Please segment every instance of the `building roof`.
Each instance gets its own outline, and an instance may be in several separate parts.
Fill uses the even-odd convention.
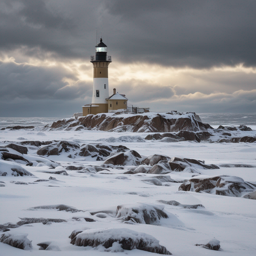
[[[100,43],[95,46],[96,47],[107,47],[107,45],[103,43],[102,38],[100,39]]]
[[[118,93],[114,94],[108,98],[106,99],[109,100],[128,100],[125,96],[125,95],[120,94],[117,92]]]

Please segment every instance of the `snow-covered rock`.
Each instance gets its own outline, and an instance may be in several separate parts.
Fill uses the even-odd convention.
[[[255,189],[256,189],[256,186],[252,185],[251,183],[245,182],[242,178],[234,176],[229,176],[225,175],[209,177],[205,176],[201,175],[203,176],[196,176],[196,177],[184,182],[179,188],[179,190],[187,191],[202,192],[210,193],[218,195],[231,196],[239,197],[246,193],[251,192]]]
[[[122,145],[117,146],[113,145],[97,144],[88,144],[82,146],[79,153],[79,156],[85,156],[85,157],[89,156],[95,158],[100,161],[104,160],[108,157],[114,154],[121,152],[125,152],[129,150],[128,148]]]
[[[210,240],[208,243],[204,244],[196,244],[196,246],[200,246],[206,249],[215,250],[219,250],[220,248],[220,241],[214,238],[215,239]]]
[[[87,129],[93,129],[105,131],[111,131],[122,132],[126,131],[137,132],[177,132],[182,130],[189,131],[205,131],[213,128],[208,124],[204,124],[198,117],[195,113],[191,112],[181,113],[177,112],[163,113],[151,113],[137,114],[118,114],[109,113],[105,114],[89,115],[79,118],[75,121],[73,118],[69,119],[65,119],[54,122],[50,127],[50,130],[69,130],[75,127],[81,126],[81,125]],[[47,130],[49,127],[45,127]]]
[[[131,150],[124,153],[120,153],[110,157],[104,163],[104,165],[121,165],[136,166],[140,164],[142,159],[142,158],[139,153],[133,150]]]
[[[169,162],[169,167],[170,165],[171,170],[176,171],[183,171],[187,168],[204,169],[219,169],[219,167],[218,166],[213,164],[209,165],[206,165],[204,161],[200,160],[199,160],[184,158],[173,157]]]
[[[13,247],[25,250],[31,250],[32,248],[32,241],[31,241],[27,238],[27,234],[22,233],[10,232],[6,232],[0,236],[0,242],[7,244]]]
[[[29,172],[24,169],[24,168],[17,164],[13,162],[6,161],[0,160],[0,176],[34,176]]]
[[[245,195],[244,194],[244,198],[252,199],[256,200],[256,190],[252,192]],[[256,189],[256,188],[255,187],[255,189]]]
[[[132,223],[153,224],[159,224],[162,217],[163,218],[168,218],[168,215],[163,211],[164,207],[158,206],[154,206],[146,204],[142,204],[138,203],[137,204],[127,205],[121,205],[117,206],[116,215],[116,217],[125,222]]]
[[[63,141],[59,141],[61,142],[53,143],[51,144],[43,147],[38,150],[37,153],[39,155],[58,155],[63,152],[70,152],[70,153],[75,151],[79,149],[80,148],[79,144],[73,142]]]
[[[62,219],[45,218],[19,218],[21,219],[18,223],[17,221],[17,225],[21,226],[22,225],[35,223],[39,223],[48,224],[53,222],[56,223],[66,222],[66,220]]]
[[[17,152],[17,154],[12,153],[8,152],[2,152],[1,150],[0,155],[1,159],[10,161],[9,160],[17,162],[23,164],[30,166],[34,165],[32,164],[34,163],[32,163],[27,159],[22,156],[21,157],[21,153]],[[13,149],[12,151],[14,151]]]
[[[153,154],[155,155],[152,155],[146,158],[142,161],[142,164],[149,165],[153,166],[154,165],[158,163],[159,161],[163,161],[163,160],[165,161],[170,160],[170,157],[162,155],[157,154]]]
[[[112,247],[112,246],[116,247],[118,243],[123,250],[129,250],[136,249],[160,254],[171,255],[171,254],[165,247],[160,245],[158,240],[152,236],[144,233],[141,233],[124,228],[120,228],[116,229],[112,228],[106,229],[88,229],[83,231],[79,230],[72,234],[71,243],[77,246],[88,246],[95,247],[102,246],[107,249]]]
[[[36,244],[40,247],[39,250],[47,250],[56,251],[60,251],[60,249],[58,245],[57,245],[53,242],[52,242],[46,241],[48,242],[43,242]]]

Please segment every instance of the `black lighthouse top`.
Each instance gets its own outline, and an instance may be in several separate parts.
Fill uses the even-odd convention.
[[[100,42],[100,43],[95,46],[96,48],[101,47],[106,47],[108,46],[104,43],[103,42],[101,37]]]
[[[95,46],[96,50],[95,57],[93,56],[91,56],[91,62],[103,61],[106,62],[111,62],[111,57],[109,56],[107,56],[107,45],[104,43],[103,42],[102,37],[100,40],[100,43]]]

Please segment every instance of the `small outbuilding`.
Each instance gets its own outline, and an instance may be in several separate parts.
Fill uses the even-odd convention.
[[[107,97],[108,107],[108,112],[111,112],[120,109],[127,109],[127,103],[128,99],[126,98],[124,94],[118,94],[120,93],[116,92],[116,89],[113,89],[113,93],[108,99]]]

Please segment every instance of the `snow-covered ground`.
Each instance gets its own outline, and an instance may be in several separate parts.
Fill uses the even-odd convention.
[[[69,236],[75,229],[86,230],[83,235],[90,229],[94,230],[106,230],[116,236],[127,229],[153,236],[163,246],[174,255],[244,255],[256,255],[255,239],[256,235],[256,200],[239,197],[221,196],[216,194],[191,192],[177,190],[182,183],[162,182],[162,186],[147,181],[160,174],[139,173],[135,174],[123,174],[130,168],[126,166],[122,169],[117,167],[94,173],[66,170],[66,166],[75,166],[102,165],[104,161],[97,161],[93,158],[79,156],[75,158],[69,158],[67,152],[59,155],[43,156],[37,156],[38,147],[27,145],[22,145],[28,147],[28,154],[21,155],[32,162],[34,166],[27,166],[18,160],[12,165],[18,165],[35,176],[0,176],[3,186],[0,186],[0,226],[9,223],[16,224],[22,218],[43,218],[60,219],[66,221],[57,223],[51,222],[46,224],[38,223],[26,224],[10,230],[16,234],[23,233],[27,234],[27,238],[32,241],[32,250],[20,250],[0,242],[0,256],[23,255],[60,255],[59,249],[62,255],[117,255],[153,255],[148,251],[134,250],[122,252],[114,247],[106,252],[104,248],[80,247],[71,244]],[[59,140],[72,142],[80,144],[101,143],[108,145],[123,145],[145,157],[156,154],[172,157],[189,158],[200,160],[204,160],[206,164],[214,164],[219,166],[225,164],[243,164],[251,167],[220,167],[220,169],[200,169],[201,175],[213,176],[224,175],[236,176],[252,183],[256,183],[256,143],[215,143],[203,142],[199,143],[186,141],[171,143],[143,140],[147,133],[122,133],[94,131],[30,131],[26,130],[12,131],[5,130],[0,132],[0,146],[23,141],[48,141]],[[144,205],[161,208],[169,216],[154,223],[149,224],[141,223],[130,224],[115,216],[118,205]],[[187,180],[198,173],[182,172],[172,172],[160,176],[168,176],[177,181]],[[214,238],[220,241],[221,248],[218,252],[205,249],[194,244],[205,244]],[[169,201],[174,200],[182,204],[188,205],[201,204],[204,208],[191,209],[161,203],[159,200]],[[51,252],[42,251],[37,244],[44,242],[51,242]],[[61,204],[66,205],[81,211],[60,211],[54,207]],[[65,170],[69,175],[53,174],[49,172]],[[55,169],[50,168],[49,160],[56,162]],[[250,135],[256,135],[256,127],[250,126],[253,130]],[[3,163],[8,161],[1,160],[0,168],[7,168]],[[51,206],[51,210],[44,207],[31,209],[38,206]],[[96,222],[88,222],[83,218],[91,218]],[[47,160],[35,164],[39,158]],[[120,136],[128,136],[120,140]],[[8,152],[15,153],[14,149]],[[0,236],[5,233],[0,231]],[[40,182],[36,180],[46,180]]]

